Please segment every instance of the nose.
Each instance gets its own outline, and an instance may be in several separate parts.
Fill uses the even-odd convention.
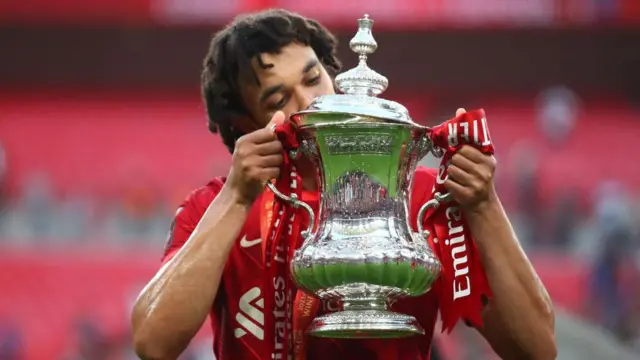
[[[309,89],[299,88],[301,89],[296,89],[295,94],[295,99],[297,103],[298,111],[308,108],[312,101],[316,96]]]

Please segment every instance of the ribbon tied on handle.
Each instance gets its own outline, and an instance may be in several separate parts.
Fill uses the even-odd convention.
[[[429,130],[428,135],[433,145],[442,156],[433,191],[433,198],[422,206],[418,214],[418,231],[426,236],[432,249],[442,264],[442,272],[434,287],[438,292],[439,304],[442,320],[442,331],[450,332],[461,318],[478,327],[482,327],[482,312],[485,299],[490,299],[492,295],[475,242],[460,206],[452,200],[444,185],[453,155],[464,145],[472,146],[489,155],[493,155],[494,149],[490,136],[484,111],[481,109],[461,114]]]
[[[273,127],[274,132],[283,145],[284,151],[284,161],[280,176],[274,183],[266,183],[270,191],[263,192],[261,214],[261,232],[264,261],[266,268],[266,286],[264,320],[265,330],[264,353],[265,359],[290,359],[303,360],[306,354],[305,331],[318,309],[319,301],[310,295],[296,289],[291,274],[290,266],[294,252],[300,245],[303,239],[310,235],[315,223],[315,216],[312,208],[300,199],[302,195],[302,179],[298,173],[294,162],[299,148],[299,142],[293,123],[287,122]],[[308,225],[306,230],[301,231],[302,218],[299,209],[305,210],[308,215]]]

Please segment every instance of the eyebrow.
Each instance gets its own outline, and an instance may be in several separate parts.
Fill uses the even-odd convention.
[[[307,73],[317,65],[318,65],[319,62],[317,58],[312,58],[307,62],[303,68],[302,73],[305,74]]]
[[[270,87],[264,90],[261,95],[259,102],[262,103],[274,94],[282,90],[284,86],[283,84],[279,84]],[[305,74],[318,65],[319,61],[315,58],[309,59],[303,68],[301,73]]]

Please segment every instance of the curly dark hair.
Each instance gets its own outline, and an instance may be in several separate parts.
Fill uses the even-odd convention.
[[[311,47],[329,74],[332,78],[342,67],[336,56],[337,40],[327,29],[315,21],[284,10],[269,10],[238,17],[229,26],[215,34],[210,44],[209,50],[204,60],[201,82],[201,89],[208,117],[208,126],[211,132],[220,134],[225,145],[233,152],[236,140],[244,134],[232,126],[236,116],[246,116],[248,113],[240,97],[239,88],[240,76],[247,76],[247,80],[257,83],[257,77],[251,63],[253,58],[264,53],[277,54],[282,47],[294,42]],[[258,56],[257,60],[261,66],[265,66]]]

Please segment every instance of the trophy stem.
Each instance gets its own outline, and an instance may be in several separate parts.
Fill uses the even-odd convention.
[[[353,311],[370,310],[374,310],[387,311],[387,305],[384,299],[370,298],[360,298],[356,299],[343,299],[343,311]]]
[[[356,299],[344,299],[342,311],[323,315],[313,320],[308,331],[310,335],[318,337],[337,338],[401,338],[425,333],[413,316],[398,313],[389,311],[385,299],[369,298],[358,298]]]

